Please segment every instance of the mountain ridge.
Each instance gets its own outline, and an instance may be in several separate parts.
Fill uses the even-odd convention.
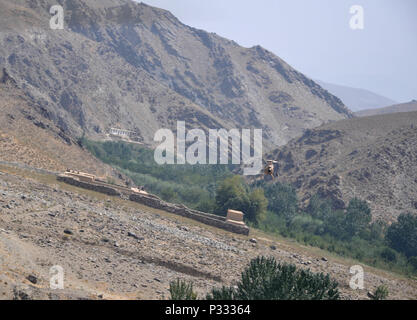
[[[306,131],[303,136],[293,139],[286,145],[267,154],[268,159],[274,159],[278,161],[278,181],[288,183],[294,186],[298,193],[302,206],[306,207],[310,198],[316,194],[333,200],[334,206],[339,209],[344,209],[352,198],[356,197],[367,201],[372,209],[374,219],[379,219],[389,222],[395,221],[399,214],[406,212],[417,213],[416,191],[417,187],[416,165],[417,161],[417,112],[408,112],[357,118],[330,123],[317,128]]]
[[[417,111],[417,102],[416,100],[412,100],[412,101],[400,104],[397,104],[382,108],[363,110],[360,111],[355,113],[356,116],[361,117],[386,114],[394,113],[407,112]]]
[[[398,103],[391,99],[381,95],[373,92],[369,90],[357,88],[324,82],[325,81],[316,80],[317,83],[324,88],[341,99],[349,109],[355,112],[360,111],[364,109],[373,109],[380,108],[392,105]]]
[[[305,128],[311,128],[327,122],[354,116],[341,101],[267,50],[257,46],[248,49],[238,46],[235,42],[201,30],[186,26],[167,11],[125,0],[99,2],[90,0],[66,0],[59,2],[64,8],[65,24],[67,28],[63,30],[49,30],[49,6],[56,3],[48,0],[18,1],[1,0],[3,11],[1,41],[5,44],[1,50],[0,67],[6,68],[26,93],[45,107],[51,119],[73,137],[80,136],[84,133],[94,138],[100,138],[110,126],[118,126],[137,132],[142,142],[152,145],[153,134],[162,127],[175,129],[176,120],[185,120],[190,127],[213,128],[263,128],[266,149],[285,144],[290,139],[301,134]],[[20,17],[16,21],[4,18],[10,16]]]

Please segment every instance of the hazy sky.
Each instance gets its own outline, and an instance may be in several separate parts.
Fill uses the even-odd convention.
[[[273,52],[298,70],[312,78],[332,83],[367,89],[401,102],[417,99],[417,0],[251,0],[145,0],[147,4],[169,10],[185,24],[212,32],[237,42],[242,46],[249,47],[258,44]],[[361,5],[364,10],[364,30],[351,30],[349,23],[352,16],[349,11],[352,5]]]

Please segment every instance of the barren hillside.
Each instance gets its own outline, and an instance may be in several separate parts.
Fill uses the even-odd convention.
[[[1,0],[0,68],[5,68],[25,93],[44,108],[44,117],[50,119],[68,135],[75,137],[81,136],[83,130],[88,136],[101,137],[112,125],[136,131],[144,143],[152,143],[154,132],[162,127],[174,128],[177,120],[185,120],[190,127],[213,128],[264,128],[265,146],[270,147],[283,144],[293,137],[301,134],[303,129],[316,127],[326,122],[350,117],[351,113],[340,100],[294,69],[272,53],[258,46],[249,49],[213,34],[184,25],[169,12],[128,0],[106,1],[84,0],[63,0],[65,23],[65,30],[50,30],[49,25],[50,15],[49,10],[54,0]]]
[[[177,278],[193,281],[196,290],[202,298],[211,288],[236,283],[240,273],[253,258],[259,255],[274,256],[278,261],[292,263],[301,268],[309,268],[313,271],[329,273],[340,283],[340,290],[344,299],[367,299],[367,293],[384,283],[389,289],[391,299],[416,299],[417,290],[415,281],[365,266],[365,289],[354,291],[349,288],[350,277],[349,268],[359,262],[342,259],[309,247],[301,246],[283,239],[277,239],[253,230],[249,237],[234,234],[131,202],[59,183],[53,175],[36,173],[32,170],[24,170],[0,164],[0,299],[169,299],[169,282]],[[64,290],[50,290],[50,267],[59,265],[64,269]],[[257,243],[249,240],[256,237]]]
[[[94,172],[98,175],[104,175],[113,176],[117,179],[121,178],[117,172],[109,166],[105,165],[78,146],[76,139],[68,135],[51,121],[42,116],[46,110],[40,105],[34,102],[24,94],[22,90],[18,88],[14,79],[10,77],[6,71],[0,71],[0,161],[18,163],[22,165],[27,165],[52,171],[62,171],[68,168],[74,168],[90,172]]]
[[[279,180],[291,183],[298,189],[301,199],[305,204],[312,195],[318,192],[324,196],[329,196],[335,200],[336,206],[343,208],[351,198],[358,197],[369,202],[373,210],[374,218],[381,218],[387,221],[393,221],[402,212],[417,212],[417,112],[411,112],[352,119],[336,122],[311,130],[307,130],[301,138],[294,139],[284,147],[275,151],[266,157],[279,160]]]

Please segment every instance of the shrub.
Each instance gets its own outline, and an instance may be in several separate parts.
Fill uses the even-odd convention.
[[[275,184],[270,184],[265,187],[265,195],[268,200],[268,210],[269,210],[280,216],[282,216],[289,220],[296,215],[298,208],[298,202],[297,195],[295,190],[292,186],[284,184],[278,183],[273,183]]]
[[[309,213],[312,217],[325,220],[327,217],[331,215],[332,209],[332,203],[331,201],[327,199],[323,199],[320,195],[316,194],[310,198],[308,207],[306,209],[307,213]]]
[[[244,187],[243,180],[239,176],[235,176],[230,178],[225,179],[219,186],[216,192],[216,210],[221,214],[226,214],[228,209],[232,209],[244,211],[249,207],[250,202],[248,197],[247,192]]]
[[[252,222],[257,223],[265,218],[268,202],[265,197],[262,189],[255,189],[249,195],[241,177],[237,176],[232,176],[234,177],[227,178],[220,184],[216,192],[216,211],[220,214],[225,214],[229,208],[230,209],[244,211],[246,219]]]
[[[265,197],[263,189],[256,189],[250,193],[249,198],[249,207],[245,213],[246,213],[246,218],[250,221],[258,223],[263,220],[265,219],[267,210],[268,202],[266,198]]]
[[[397,222],[393,224],[388,228],[386,238],[388,243],[390,247],[398,251],[404,253],[408,257],[417,256],[417,217],[410,214],[401,214],[399,217]]]
[[[382,285],[378,287],[373,295],[371,295],[371,299],[374,300],[384,300],[388,297],[389,293],[389,291],[387,287],[383,285]]]
[[[329,275],[319,274],[314,274],[309,270],[298,270],[295,265],[280,264],[273,258],[258,257],[250,262],[250,264],[242,274],[240,281],[237,285],[237,288],[229,288],[213,289],[211,293],[207,295],[207,300],[306,300],[339,300],[338,283],[330,279]]]
[[[169,291],[171,296],[171,300],[195,300],[197,299],[197,295],[193,290],[193,284],[179,279],[175,281],[170,282],[170,287]]]
[[[345,223],[345,230],[348,235],[352,237],[358,234],[366,229],[369,225],[372,219],[371,211],[369,207],[365,201],[355,198],[349,202],[346,214]]]
[[[415,257],[412,257],[408,259],[408,263],[413,267],[414,271],[417,271],[417,256],[413,256]]]
[[[397,254],[393,249],[389,248],[386,248],[382,250],[380,254],[382,258],[386,261],[391,262],[395,262],[397,259]]]
[[[324,221],[324,232],[327,233],[337,239],[345,239],[347,236],[345,229],[345,216],[344,212],[340,210],[335,210],[337,211],[332,211]]]

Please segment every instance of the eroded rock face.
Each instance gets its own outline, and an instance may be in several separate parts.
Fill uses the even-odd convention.
[[[345,120],[325,125],[318,128],[306,131],[302,137],[293,140],[285,146],[267,155],[266,159],[274,159],[278,161],[278,176],[280,181],[292,184],[297,190],[304,206],[308,205],[310,197],[317,194],[332,200],[335,208],[344,209],[352,198],[356,197],[368,201],[372,209],[374,219],[380,219],[390,222],[395,221],[396,217],[403,212],[413,212],[417,213],[415,203],[417,196],[417,132],[415,124],[417,120],[417,112],[410,112]]]
[[[50,119],[67,129],[72,137],[79,137],[85,131],[87,135],[98,136],[114,125],[137,131],[143,142],[151,144],[155,131],[163,127],[175,128],[175,120],[185,120],[191,126],[204,128],[264,128],[265,147],[271,147],[283,144],[293,137],[300,135],[305,128],[312,128],[328,121],[342,119],[352,115],[343,103],[270,52],[258,46],[248,49],[239,46],[234,42],[209,33],[186,26],[166,11],[128,0],[107,1],[87,0],[64,0],[65,30],[50,30],[47,25],[50,18],[49,9],[54,1],[1,0],[1,25],[0,68],[4,69],[30,97],[44,108]]]

